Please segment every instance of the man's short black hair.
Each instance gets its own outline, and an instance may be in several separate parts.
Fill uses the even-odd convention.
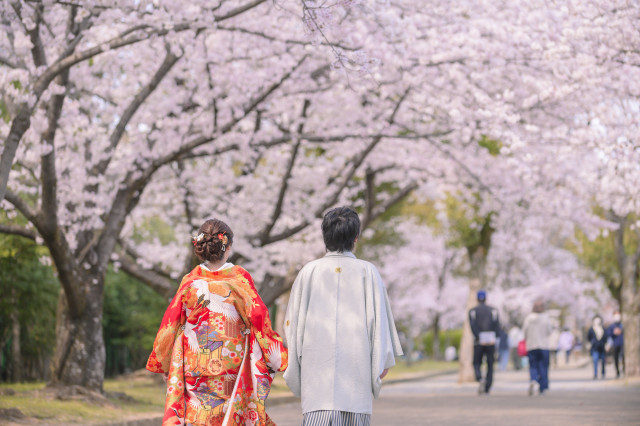
[[[321,226],[325,245],[328,251],[335,251],[339,252],[352,251],[355,243],[355,239],[359,236],[360,230],[360,221],[357,213],[351,207],[337,207],[326,213]]]

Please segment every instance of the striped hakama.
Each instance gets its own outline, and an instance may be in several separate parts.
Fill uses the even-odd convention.
[[[371,415],[364,413],[357,413],[333,410],[320,410],[304,413],[302,426],[370,426]]]

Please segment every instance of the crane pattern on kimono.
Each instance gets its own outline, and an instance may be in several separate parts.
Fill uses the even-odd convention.
[[[206,307],[209,311],[223,314],[225,318],[235,321],[239,321],[241,319],[239,314],[234,305],[225,301],[231,296],[231,291],[225,296],[219,295],[210,291],[209,284],[206,280],[196,280],[192,282],[192,286],[196,289],[196,294],[198,298],[198,304],[201,304]]]
[[[219,397],[217,393],[209,386],[206,380],[196,379],[195,383],[192,385],[187,382],[186,385],[186,390],[188,397],[188,402],[190,406],[196,409],[212,410],[225,403],[226,399]]]

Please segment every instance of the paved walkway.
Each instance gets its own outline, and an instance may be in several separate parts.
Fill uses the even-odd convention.
[[[591,366],[553,369],[550,374],[550,391],[543,396],[528,396],[528,373],[524,371],[496,372],[491,395],[478,396],[476,383],[457,385],[457,374],[448,374],[433,378],[409,382],[391,384],[383,388],[380,398],[374,402],[372,424],[376,426],[419,425],[640,425],[640,380],[610,379],[593,381]],[[301,410],[299,402],[270,406],[267,400],[269,414],[278,426],[298,426],[301,422]]]

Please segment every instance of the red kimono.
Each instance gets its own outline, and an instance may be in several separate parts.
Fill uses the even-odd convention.
[[[238,266],[212,272],[198,266],[184,277],[176,294],[165,313],[146,368],[153,373],[168,373],[167,392],[163,425],[274,425],[266,413],[265,403],[275,371],[285,371],[287,364],[287,352],[279,335],[273,331],[267,309],[258,295],[249,272]]]

